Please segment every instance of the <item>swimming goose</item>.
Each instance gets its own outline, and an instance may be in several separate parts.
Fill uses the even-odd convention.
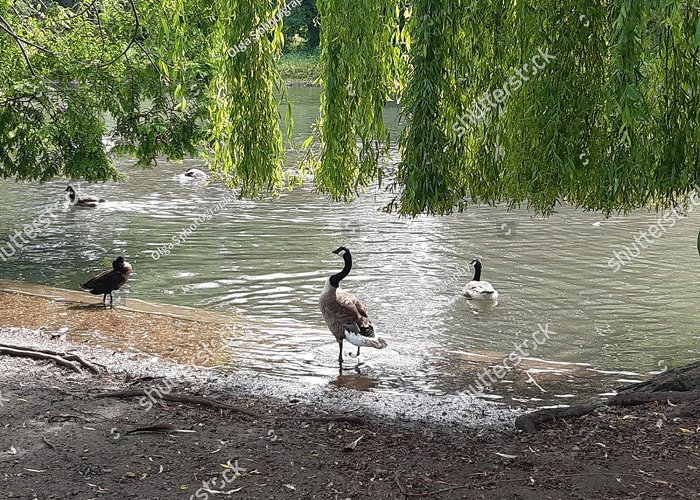
[[[203,180],[207,178],[208,176],[203,170],[195,168],[189,168],[183,175],[190,178],[197,180]]]
[[[79,194],[78,193],[73,186],[69,184],[65,191],[69,193],[68,196],[71,204],[74,205],[90,207],[96,207],[98,203],[105,202],[105,200],[94,196],[88,195],[84,196]]]
[[[475,273],[473,279],[466,285],[462,291],[462,294],[469,299],[482,300],[496,300],[498,297],[498,293],[489,282],[481,280],[481,273],[482,263],[477,259],[475,259],[469,263],[475,267]]]
[[[344,268],[340,272],[329,277],[319,298],[319,305],[325,321],[338,342],[340,347],[339,362],[341,369],[343,361],[343,339],[358,347],[357,353],[359,357],[361,347],[371,347],[379,349],[386,347],[386,342],[375,335],[374,329],[363,304],[357,297],[339,288],[340,281],[348,275],[352,267],[352,257],[349,249],[341,246],[332,252],[344,258]]]
[[[133,269],[131,265],[125,261],[123,257],[119,256],[112,263],[112,271],[106,271],[99,275],[80,285],[81,288],[90,291],[90,293],[96,295],[103,294],[103,303],[106,303],[106,296],[110,295],[110,306],[112,306],[113,299],[112,292],[119,289],[127,280]]]

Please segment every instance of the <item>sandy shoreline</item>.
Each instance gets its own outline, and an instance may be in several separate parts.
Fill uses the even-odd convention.
[[[131,301],[112,310],[104,310],[92,297],[65,291],[59,299],[0,290],[0,324],[7,327],[0,330],[0,342],[11,343],[41,348],[78,350],[107,368],[109,373],[124,374],[135,377],[151,376],[190,381],[206,378],[211,390],[232,391],[243,396],[278,401],[295,399],[335,412],[356,408],[376,419],[384,419],[451,427],[485,427],[510,428],[519,412],[505,406],[478,399],[465,398],[418,394],[374,392],[364,385],[371,379],[351,371],[325,384],[309,384],[302,381],[281,380],[256,373],[242,373],[229,367],[241,355],[224,344],[228,336],[242,334],[246,327],[245,321],[235,317],[200,311],[188,318],[188,308],[169,308],[164,316],[161,311],[153,312],[151,304],[142,305]],[[116,332],[129,332],[118,336]],[[57,332],[64,333],[55,339]]]
[[[380,418],[348,408],[348,413],[359,414],[365,423],[317,422],[310,419],[332,415],[321,405],[296,399],[282,400],[241,395],[233,386],[222,390],[221,379],[232,378],[206,370],[193,370],[184,378],[180,368],[159,362],[152,366],[130,353],[112,355],[122,371],[97,375],[71,373],[50,363],[0,356],[0,422],[0,491],[8,498],[34,499],[97,498],[113,499],[268,498],[368,499],[373,498],[407,498],[431,492],[431,498],[586,498],[697,498],[699,489],[700,445],[698,422],[680,420],[657,423],[667,405],[656,404],[632,409],[607,409],[579,420],[557,422],[530,436],[519,431],[460,428]],[[179,403],[95,398],[102,392],[165,387],[163,379],[139,381],[142,376],[169,377],[167,385],[173,394],[199,394],[224,401],[259,415],[254,417],[237,412]],[[130,430],[155,425],[171,425],[170,433],[130,434]],[[212,491],[230,491],[230,496],[205,492],[202,482]],[[1,343],[17,331],[4,329]],[[272,414],[294,420],[275,420]],[[354,451],[344,451],[355,441]]]
[[[422,497],[452,499],[464,498],[535,499],[700,498],[700,423],[695,419],[665,419],[671,405],[656,403],[630,408],[604,408],[584,418],[548,423],[536,434],[526,434],[513,428],[516,411],[474,400],[472,404],[439,397],[424,398],[300,384],[294,392],[282,391],[263,377],[219,371],[202,362],[199,367],[184,365],[166,357],[132,350],[111,341],[106,330],[98,340],[82,338],[77,325],[97,328],[95,317],[111,328],[173,329],[189,340],[176,344],[178,349],[193,349],[189,343],[210,331],[214,342],[218,337],[216,322],[207,324],[179,317],[130,310],[128,325],[119,322],[121,314],[49,299],[0,292],[0,324],[25,326],[0,328],[0,343],[77,352],[101,366],[99,375],[72,372],[48,362],[0,355],[0,498],[43,499],[102,499],[279,498],[358,499]],[[168,401],[149,396],[157,394],[203,396],[236,406],[235,410]],[[97,398],[99,393],[134,390],[139,396],[127,399]],[[61,316],[64,307],[71,307],[71,331],[60,334]],[[157,433],[129,433],[136,429],[156,425],[170,426]],[[362,422],[322,421],[318,418],[358,416]],[[212,367],[222,361],[213,356],[206,360]]]

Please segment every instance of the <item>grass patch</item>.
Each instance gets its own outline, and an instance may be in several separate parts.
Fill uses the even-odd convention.
[[[318,52],[295,52],[291,53],[283,54],[279,62],[279,67],[282,80],[288,83],[303,83],[310,84],[316,82],[320,75],[319,56]]]

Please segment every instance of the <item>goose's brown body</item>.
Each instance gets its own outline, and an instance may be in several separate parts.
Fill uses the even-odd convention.
[[[113,270],[104,272],[97,276],[80,285],[81,288],[90,291],[91,294],[98,295],[103,294],[103,302],[107,301],[105,296],[110,295],[110,305],[113,301],[112,292],[122,287],[133,270],[132,266],[121,257],[119,257],[112,262]]]
[[[387,344],[375,336],[374,328],[362,303],[356,296],[327,284],[319,300],[319,305],[324,318],[330,330],[338,341],[347,340],[356,345],[356,335],[361,338],[359,347],[365,346],[381,348]]]
[[[334,253],[342,252],[345,263],[343,271],[330,277],[327,281],[319,298],[319,306],[325,321],[329,329],[340,345],[339,361],[342,367],[342,347],[344,339],[358,347],[358,356],[360,347],[369,347],[381,349],[387,345],[384,340],[376,336],[373,326],[363,303],[355,296],[339,288],[339,283],[350,271],[352,264],[352,260],[349,250],[341,246]]]

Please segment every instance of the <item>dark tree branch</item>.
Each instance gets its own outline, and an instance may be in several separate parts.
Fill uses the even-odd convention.
[[[20,49],[27,65],[29,69],[33,76],[36,76],[36,72],[32,64],[24,47],[22,40],[16,35],[12,29],[0,14],[0,20],[3,22],[0,24],[0,28],[1,28],[14,38]]]
[[[129,0],[130,5],[134,19],[134,32],[129,42],[122,52],[117,56],[110,61],[99,65],[95,66],[96,68],[100,68],[112,65],[114,63],[126,55],[127,53],[135,43],[137,40],[140,28],[140,21],[138,13],[135,5],[134,0]]]
[[[102,393],[94,396],[97,398],[120,398],[151,397],[166,401],[191,404],[196,404],[204,406],[230,410],[251,417],[259,419],[273,420],[313,421],[318,422],[346,422],[363,425],[364,421],[359,417],[351,415],[342,415],[323,417],[285,416],[281,416],[265,414],[260,414],[239,406],[232,405],[215,399],[192,395],[172,394],[168,392],[161,392],[157,387],[151,389],[119,391],[115,392]]]
[[[48,54],[54,55],[52,51],[42,46],[24,38],[16,34],[10,24],[6,21],[2,15],[0,15],[0,28],[7,33],[12,37],[19,43],[21,42],[20,47],[22,48],[21,44],[25,44],[31,46]]]

